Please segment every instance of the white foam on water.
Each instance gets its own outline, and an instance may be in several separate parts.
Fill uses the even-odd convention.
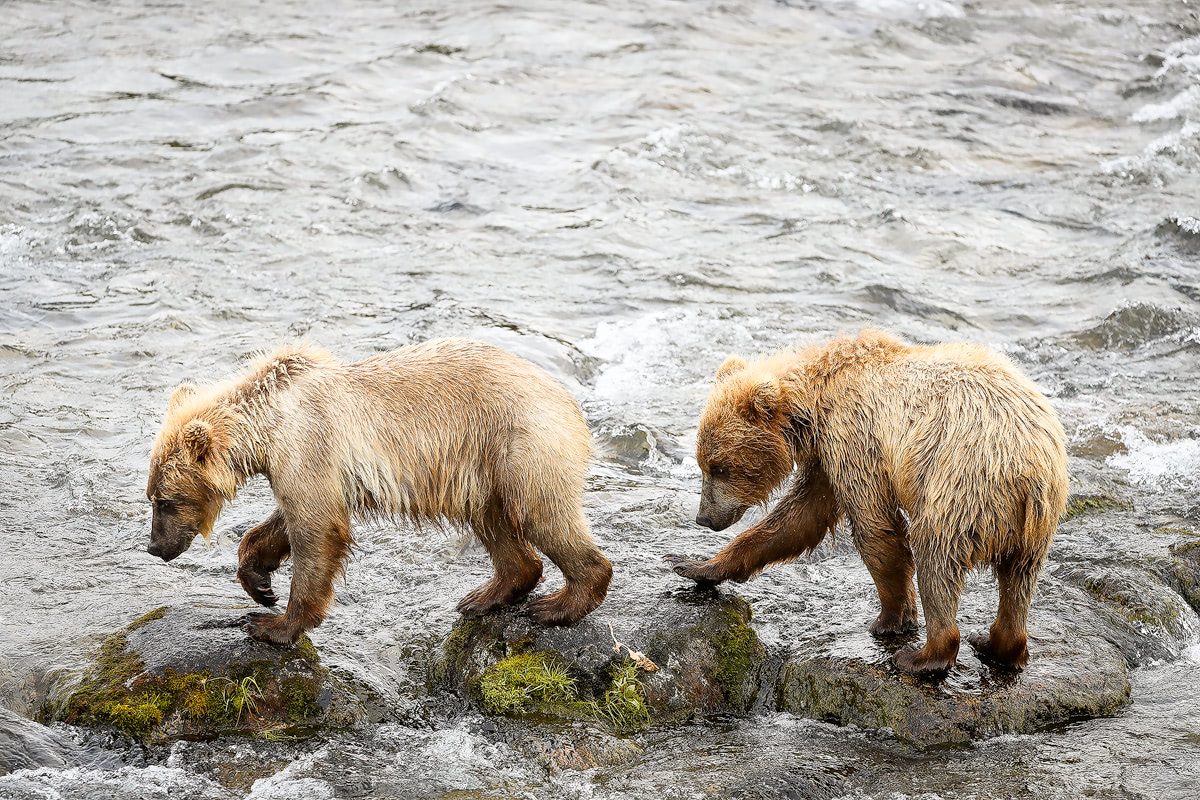
[[[329,750],[328,746],[323,746],[291,763],[275,774],[255,781],[246,800],[328,800],[334,796],[333,787],[323,781],[304,774],[314,770],[327,757]]]
[[[1133,426],[1123,426],[1118,430],[1127,448],[1126,452],[1114,454],[1107,459],[1107,465],[1128,471],[1129,479],[1135,483],[1161,490],[1193,490],[1200,487],[1200,439],[1179,439],[1163,441],[1152,440]]]
[[[1160,78],[1172,71],[1179,69],[1189,72],[1200,72],[1200,36],[1186,39],[1173,43],[1166,48],[1163,63],[1155,74],[1154,78]]]
[[[0,778],[0,797],[6,796],[5,787],[14,787],[30,796],[39,796],[54,800],[83,796],[97,797],[100,789],[106,790],[110,796],[132,800],[208,796],[226,794],[204,779],[178,768],[158,766],[138,767],[127,766],[114,770],[103,770],[74,767],[66,769],[43,768],[17,771]]]
[[[1189,120],[1178,129],[1155,139],[1148,144],[1139,155],[1122,157],[1105,162],[1100,166],[1105,172],[1125,177],[1130,173],[1145,171],[1152,171],[1157,167],[1168,168],[1172,160],[1182,161],[1189,156],[1196,157],[1197,148],[1192,141],[1200,136],[1200,124]]]
[[[834,6],[850,6],[868,13],[894,20],[905,21],[922,21],[930,19],[950,17],[957,18],[965,17],[965,13],[959,4],[940,0],[827,0],[823,5]]]
[[[1182,117],[1200,106],[1200,84],[1179,92],[1176,96],[1165,102],[1149,104],[1143,106],[1131,116],[1131,121],[1141,123],[1163,121]]]
[[[1173,223],[1183,232],[1193,235],[1200,235],[1200,220],[1195,217],[1187,216],[1172,216],[1167,219]]]

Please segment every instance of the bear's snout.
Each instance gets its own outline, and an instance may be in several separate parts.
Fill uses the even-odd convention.
[[[695,521],[698,525],[715,530],[714,524],[710,518],[703,514],[698,514]]]
[[[158,542],[151,542],[147,549],[148,554],[161,558],[165,562],[169,562],[181,554],[184,548],[164,548],[164,545]]]

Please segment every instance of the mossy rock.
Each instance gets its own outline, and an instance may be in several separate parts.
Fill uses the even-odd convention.
[[[1097,601],[1096,610],[1107,621],[1104,637],[1119,647],[1130,665],[1136,666],[1157,660],[1172,660],[1180,655],[1185,644],[1192,641],[1197,627],[1196,613],[1173,586],[1169,586],[1154,570],[1137,566],[1105,566],[1093,564],[1063,565],[1053,571],[1055,576],[1080,589]]]
[[[294,647],[283,648],[249,639],[239,622],[240,611],[165,607],[152,611],[103,641],[93,663],[80,682],[52,695],[41,717],[84,726],[113,728],[141,742],[162,743],[179,739],[211,739],[225,734],[302,737],[323,727],[349,725],[362,716],[356,695],[319,663],[318,653],[305,635]]]
[[[1176,583],[1179,592],[1194,610],[1200,613],[1200,539],[1173,544],[1170,548],[1171,560],[1171,573]]]
[[[1124,660],[1114,646],[1097,638],[1079,639],[1061,630],[1057,636],[1031,631],[1034,655],[1025,671],[978,672],[963,668],[941,681],[922,680],[900,673],[890,664],[824,655],[794,654],[785,665],[777,687],[778,708],[819,720],[874,729],[890,729],[900,740],[919,746],[959,744],[1006,733],[1026,733],[1078,718],[1111,715],[1128,702],[1130,691]],[[965,645],[959,661],[971,658]]]
[[[1073,492],[1069,497],[1068,502],[1061,521],[1066,522],[1078,517],[1117,511],[1128,511],[1133,509],[1133,504],[1128,500],[1120,497],[1109,491],[1083,491]]]
[[[612,601],[570,628],[538,628],[513,608],[479,619],[460,621],[442,643],[430,672],[434,685],[452,689],[492,713],[601,722],[617,732],[709,712],[748,710],[758,693],[759,673],[768,654],[749,624],[750,610],[745,600],[721,593],[698,593],[688,590],[655,597],[652,607]],[[650,671],[633,659],[629,647],[659,668]],[[626,647],[615,648],[614,636]]]

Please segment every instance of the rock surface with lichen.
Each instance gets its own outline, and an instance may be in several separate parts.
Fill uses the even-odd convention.
[[[662,594],[649,608],[638,608],[636,603],[616,597],[576,625],[568,628],[538,628],[514,608],[478,619],[461,619],[442,643],[430,673],[435,683],[472,699],[489,712],[514,716],[597,721],[620,733],[650,724],[685,719],[698,713],[748,710],[757,697],[767,652],[750,625],[750,606],[741,598],[683,590]]]
[[[363,715],[355,693],[325,668],[307,635],[287,649],[249,639],[239,622],[240,611],[166,606],[149,613],[103,641],[92,664],[81,680],[48,700],[41,716],[75,725],[110,728],[141,741],[161,743],[182,739],[208,739],[227,734],[248,734],[269,737],[300,737],[325,727],[351,724]]]
[[[982,661],[967,642],[968,635],[988,628],[996,612],[996,582],[985,575],[974,576],[962,597],[958,617],[964,639],[955,669],[935,680],[903,675],[893,664],[896,651],[922,643],[925,629],[904,636],[877,638],[867,630],[879,607],[876,591],[859,559],[846,542],[832,541],[804,565],[777,568],[749,584],[699,590],[686,585],[658,594],[638,585],[613,593],[602,607],[573,628],[539,629],[516,608],[479,619],[459,621],[437,649],[430,672],[434,685],[452,690],[495,718],[545,725],[580,720],[603,724],[615,734],[703,715],[763,711],[784,711],[832,723],[886,731],[915,747],[961,744],[1009,733],[1030,733],[1078,719],[1119,713],[1131,698],[1128,669],[1150,658],[1173,658],[1176,644],[1192,640],[1197,617],[1174,584],[1191,586],[1194,552],[1177,547],[1174,573],[1156,565],[1150,544],[1144,557],[1118,556],[1110,563],[1080,549],[1069,537],[1089,526],[1113,526],[1105,515],[1124,511],[1085,512],[1066,528],[1058,561],[1043,576],[1029,622],[1031,661],[1017,672]],[[628,697],[638,716],[623,720],[605,701]],[[660,668],[654,672],[636,668],[628,648],[644,654]],[[583,751],[576,745],[542,748],[557,753]],[[763,610],[753,615],[744,594]],[[1130,538],[1114,527],[1113,537]],[[627,647],[614,649],[614,637]]]

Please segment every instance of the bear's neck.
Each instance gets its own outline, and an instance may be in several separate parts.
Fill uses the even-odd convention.
[[[283,414],[277,402],[286,389],[269,392],[246,393],[241,386],[236,388],[218,401],[229,409],[229,466],[234,475],[238,488],[255,475],[263,474],[270,478],[269,445],[273,432],[279,429]]]

